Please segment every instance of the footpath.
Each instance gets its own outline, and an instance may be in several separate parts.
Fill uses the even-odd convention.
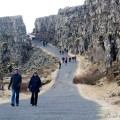
[[[60,70],[59,71],[54,84],[48,91],[43,94],[39,96],[38,105],[39,106],[35,107],[30,106],[30,101],[29,99],[23,100],[20,101],[20,106],[18,107],[12,107],[11,108],[10,103],[0,105],[0,120],[100,120],[99,111],[100,113],[100,106],[96,103],[89,100],[87,100],[81,97],[76,87],[72,82],[72,80],[76,71],[77,67],[77,63],[73,62],[75,63],[68,63],[67,65],[63,64],[62,65]],[[34,44],[43,49],[51,53],[61,59],[62,57],[59,53],[58,49],[54,47],[51,46],[43,47],[37,40]]]

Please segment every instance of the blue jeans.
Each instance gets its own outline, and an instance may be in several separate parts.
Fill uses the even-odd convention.
[[[19,94],[20,90],[16,90],[12,88],[12,92],[11,103],[14,104],[15,104],[15,100],[16,98],[16,103],[18,106],[19,102]]]

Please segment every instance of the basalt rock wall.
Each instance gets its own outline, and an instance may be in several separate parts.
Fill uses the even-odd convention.
[[[69,48],[70,51],[74,53],[78,53],[82,55],[87,55],[89,60],[93,62],[105,61],[103,62],[106,64],[104,64],[106,68],[112,67],[111,66],[114,61],[119,62],[120,60],[120,0],[86,0],[84,4],[84,5],[72,7],[67,7],[63,9],[59,9],[58,13],[57,15],[40,18],[37,18],[35,22],[35,27],[34,34],[42,40],[46,40],[52,43],[52,44],[60,46]]]
[[[55,20],[57,20],[55,15],[52,15],[48,17],[38,18],[36,19],[35,23],[35,27],[34,32],[37,38],[41,40],[53,41],[51,42],[55,43],[54,37],[55,33],[55,26],[57,21]]]
[[[19,62],[21,63],[26,61],[29,57],[29,52],[31,48],[31,43],[29,38],[26,34],[26,28],[23,22],[22,16],[14,16],[12,17],[1,17],[0,20],[0,63],[5,63],[11,61],[15,62]]]

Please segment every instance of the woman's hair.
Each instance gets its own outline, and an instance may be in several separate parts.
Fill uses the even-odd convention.
[[[33,77],[34,77],[36,73],[36,76],[38,76],[38,72],[33,72]]]
[[[39,74],[36,72],[34,72],[34,74]]]

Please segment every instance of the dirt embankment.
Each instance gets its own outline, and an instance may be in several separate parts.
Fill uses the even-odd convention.
[[[46,77],[48,78],[42,78],[44,77],[41,78],[43,83],[45,83],[46,80],[47,83],[45,85],[44,84],[39,94],[42,94],[52,87],[52,86],[54,83],[54,81],[57,75],[58,71],[58,70],[57,68],[54,72],[50,72],[52,73],[48,76]],[[5,79],[6,84],[4,86],[4,90],[0,90],[0,104],[7,103],[11,101],[11,90],[8,90],[8,81],[10,80],[9,76],[8,78],[5,78]],[[20,95],[20,99],[26,99],[30,98],[31,94],[28,90],[27,92],[27,89],[29,77],[28,75],[24,75],[23,78],[22,89],[20,90],[22,90]]]
[[[101,110],[100,112],[101,118],[103,118],[105,120],[120,120],[120,91],[120,87],[118,87],[117,82],[110,82],[106,80],[108,79],[104,76],[103,78],[96,82],[96,84],[92,85],[82,84],[76,84],[76,86],[81,96],[82,96],[86,99],[88,99],[97,102],[101,106]],[[93,70],[101,67],[100,64],[91,64],[88,60],[83,57],[79,56],[77,56],[78,60],[78,68],[76,72],[76,76],[81,76],[79,77],[89,74],[90,70],[92,71]],[[89,77],[88,75],[87,77]]]

